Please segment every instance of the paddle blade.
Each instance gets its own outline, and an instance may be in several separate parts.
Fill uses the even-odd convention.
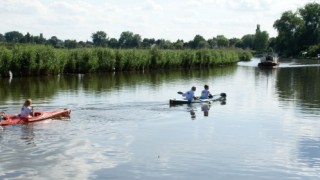
[[[226,97],[227,96],[226,93],[220,93],[221,98],[222,97]]]
[[[184,93],[180,91],[176,93],[183,95],[181,94],[185,94]]]

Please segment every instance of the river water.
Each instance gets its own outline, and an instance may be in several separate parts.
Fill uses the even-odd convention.
[[[43,77],[0,79],[0,110],[8,114],[18,113],[25,99],[32,98],[34,109],[40,111],[67,108],[72,110],[70,119],[48,120],[29,124],[0,127],[0,179],[191,179],[245,179],[318,179],[320,175],[320,65],[318,61],[282,60],[280,66],[274,69],[257,69],[258,58],[250,62],[242,62],[235,66],[222,67],[202,70],[168,71],[82,75],[67,75],[52,77]],[[193,86],[197,87],[196,95],[200,94],[204,84],[209,84],[212,94],[227,93],[226,103],[214,102],[210,104],[201,104],[170,106],[169,99],[182,97],[176,92],[189,90]],[[209,109],[207,115],[203,109]]]

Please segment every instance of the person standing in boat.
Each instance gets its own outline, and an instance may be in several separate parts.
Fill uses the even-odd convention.
[[[33,116],[33,107],[31,107],[32,103],[32,100],[31,99],[27,99],[23,105],[21,109],[21,113],[19,115],[20,117],[25,118],[29,118]]]
[[[192,89],[181,95],[184,97],[189,101],[191,101],[197,98],[195,97],[194,92],[196,91],[196,87],[194,86],[191,88]]]
[[[204,85],[204,90],[202,90],[201,94],[200,99],[205,99],[212,98],[213,97],[209,90],[209,86],[208,85]]]

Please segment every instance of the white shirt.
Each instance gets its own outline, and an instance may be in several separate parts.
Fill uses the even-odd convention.
[[[209,94],[210,94],[209,90],[203,89],[205,90],[202,90],[200,99],[208,99]]]
[[[188,101],[192,101],[194,97],[194,91],[190,90],[183,94],[184,98],[185,96]]]
[[[32,111],[30,106],[23,106],[21,109],[20,117],[27,118],[28,118],[30,114]]]

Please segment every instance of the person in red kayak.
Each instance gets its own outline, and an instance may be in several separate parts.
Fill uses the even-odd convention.
[[[25,118],[29,118],[33,116],[33,107],[31,107],[32,103],[32,100],[31,99],[27,99],[23,105],[21,109],[21,113],[19,115],[20,117]]]

